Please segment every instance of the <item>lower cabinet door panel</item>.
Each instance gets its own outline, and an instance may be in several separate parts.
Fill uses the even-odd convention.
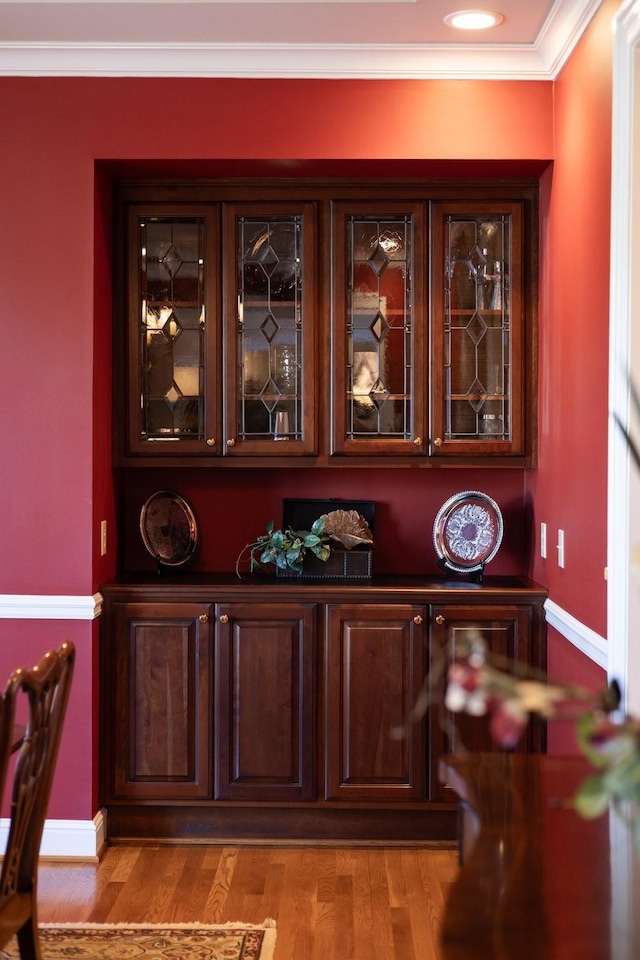
[[[424,751],[424,721],[407,724],[408,719],[423,684],[425,665],[425,611],[423,607],[404,604],[360,604],[356,605],[330,605],[328,609],[325,674],[325,700],[326,800],[404,801],[425,799]]]
[[[114,605],[115,645],[114,788],[117,797],[143,799],[199,799],[211,796],[211,767],[209,749],[211,717],[210,605],[194,603],[127,603]]]
[[[311,800],[314,796],[314,717],[315,707],[314,634],[315,604],[221,603],[217,608],[217,674],[215,741],[216,759],[216,799]]]
[[[442,755],[490,752],[502,749],[491,736],[488,716],[472,716],[463,712],[453,713],[442,708],[446,684],[446,665],[465,653],[470,641],[479,636],[484,642],[491,658],[495,658],[496,665],[513,672],[518,663],[526,673],[531,659],[532,607],[503,605],[483,606],[450,606],[433,606],[433,623],[431,639],[432,665],[441,664],[442,687],[432,693],[433,702],[431,720],[431,790],[433,799],[452,800],[453,790],[438,781],[437,763]],[[540,748],[535,739],[540,729],[531,721],[527,730],[514,749],[519,752]]]

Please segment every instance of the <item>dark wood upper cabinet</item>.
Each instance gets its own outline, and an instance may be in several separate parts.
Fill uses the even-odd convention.
[[[126,428],[126,451],[135,458],[166,458],[203,456],[220,449],[221,417],[219,394],[222,375],[220,348],[221,341],[219,296],[220,278],[216,265],[221,252],[218,211],[191,205],[157,204],[132,204],[127,211],[126,251],[126,320],[121,341],[116,346],[116,374],[126,359],[126,379],[122,387],[116,375],[116,390],[124,390],[126,415],[115,429]]]
[[[423,456],[427,447],[426,424],[427,357],[426,353],[427,299],[425,290],[426,232],[424,204],[393,201],[343,202],[333,204],[332,229],[333,280],[332,369],[332,454],[351,456]]]
[[[525,318],[523,212],[521,203],[512,201],[476,203],[449,202],[435,203],[432,210],[432,284],[431,457],[456,458],[475,454],[494,458],[525,454],[526,418],[525,365]]]
[[[529,180],[506,184],[345,182],[228,183],[166,187],[130,184],[119,191],[115,344],[115,461],[117,465],[278,465],[287,459],[326,467],[346,460],[398,466],[410,459],[426,466],[442,463],[535,465],[537,186]]]
[[[313,203],[262,203],[225,204],[223,211],[224,331],[224,423],[223,454],[230,457],[311,455],[317,452],[315,387],[316,241],[315,211]]]

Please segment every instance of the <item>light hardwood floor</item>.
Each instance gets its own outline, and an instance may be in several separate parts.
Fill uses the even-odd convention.
[[[277,943],[274,960],[439,960],[438,933],[446,895],[457,874],[457,856],[454,850],[419,847],[243,846],[173,845],[165,846],[110,846],[99,864],[45,863],[40,865],[38,898],[40,922],[261,922],[269,916],[277,921]]]

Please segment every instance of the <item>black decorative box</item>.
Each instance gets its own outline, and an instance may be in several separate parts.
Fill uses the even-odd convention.
[[[276,574],[280,577],[298,577],[314,579],[368,579],[372,576],[373,556],[373,548],[368,546],[354,548],[350,550],[332,547],[330,556],[326,562],[307,552],[301,572],[297,572],[290,568],[276,568]],[[362,516],[373,534],[375,505],[374,501],[331,499],[299,499],[291,498],[283,500],[283,529],[289,527],[296,531],[301,530],[309,531],[314,521],[323,515],[336,510],[350,511],[354,510]]]

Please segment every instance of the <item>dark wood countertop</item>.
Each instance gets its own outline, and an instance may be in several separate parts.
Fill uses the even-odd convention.
[[[117,576],[100,587],[103,594],[114,599],[136,590],[144,591],[145,596],[161,598],[170,592],[186,599],[205,599],[209,593],[226,600],[246,599],[250,593],[252,599],[269,601],[279,598],[294,598],[298,600],[340,602],[360,599],[420,603],[457,602],[530,602],[534,600],[544,601],[547,596],[546,589],[528,578],[516,576],[486,576],[481,584],[460,578],[449,579],[425,575],[400,575],[374,576],[368,579],[319,579],[292,577],[278,577],[261,574],[243,574],[240,578],[233,573],[164,573],[158,576],[148,573]]]
[[[442,960],[636,960],[640,955],[640,861],[634,851],[629,830],[613,812],[590,822],[577,816],[570,802],[579,783],[592,770],[584,758],[490,754],[474,754],[464,758],[448,757],[440,761],[440,778],[455,790],[461,801],[462,868],[447,901],[442,934]]]

